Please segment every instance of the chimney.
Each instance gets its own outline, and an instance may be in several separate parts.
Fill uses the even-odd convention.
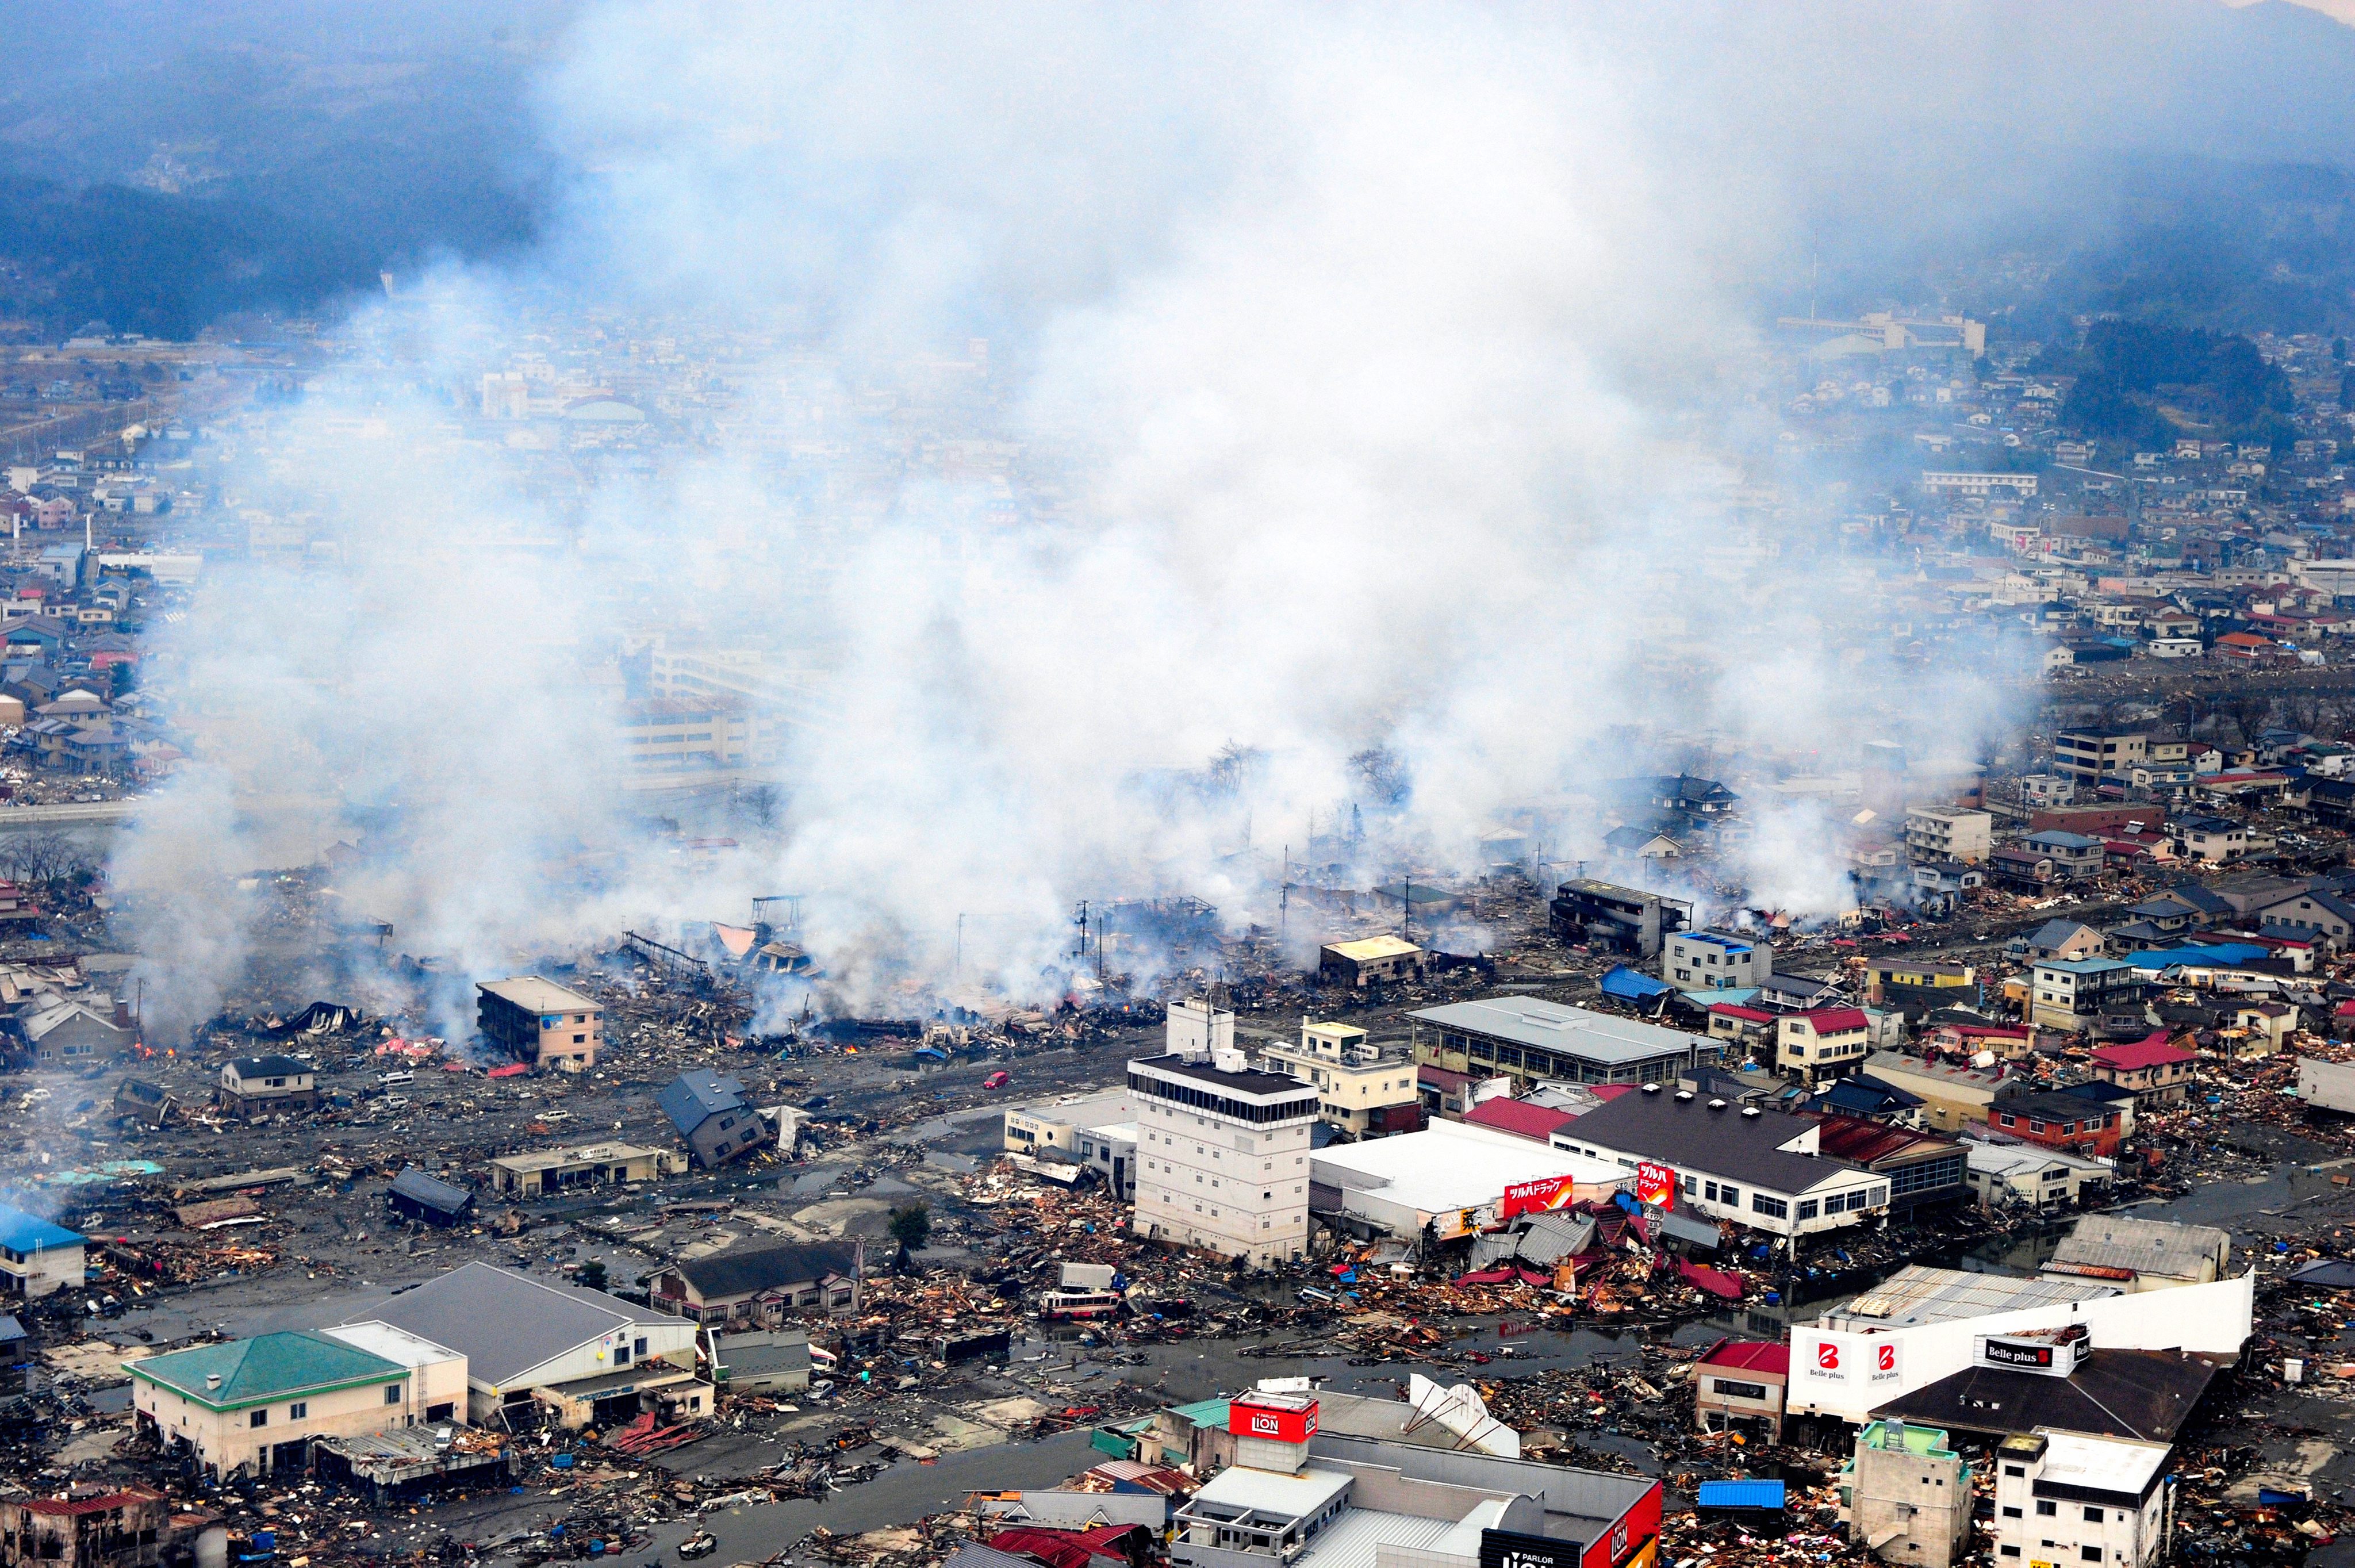
[[[132,1015],[128,999],[118,996],[113,999],[112,1020],[117,1028],[125,1029],[132,1027]]]

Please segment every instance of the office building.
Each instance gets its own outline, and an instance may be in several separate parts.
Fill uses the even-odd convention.
[[[1503,996],[1419,1010],[1410,1015],[1416,1061],[1479,1077],[1510,1077],[1519,1090],[1549,1079],[1581,1084],[1667,1083],[1693,1067],[1715,1063],[1723,1052],[1723,1042],[1601,1012],[1528,997]]]
[[[1306,1247],[1311,1130],[1321,1115],[1319,1091],[1288,1074],[1255,1071],[1231,1044],[1232,1017],[1193,1003],[1170,1008],[1167,1052],[1129,1061],[1128,1092],[1138,1111],[1134,1228],[1141,1235],[1258,1264],[1299,1258]]]

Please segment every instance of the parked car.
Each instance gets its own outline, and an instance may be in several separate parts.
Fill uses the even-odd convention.
[[[1007,1087],[1010,1082],[1010,1073],[1004,1070],[998,1070],[989,1074],[983,1082],[981,1087],[986,1091],[992,1091]]]

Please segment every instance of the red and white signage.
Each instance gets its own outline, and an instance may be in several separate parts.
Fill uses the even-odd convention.
[[[1678,1192],[1678,1175],[1672,1168],[1654,1162],[1643,1162],[1637,1166],[1636,1193],[1639,1203],[1666,1211],[1673,1209]]]
[[[1499,1220],[1508,1221],[1522,1213],[1555,1209],[1567,1205],[1574,1200],[1575,1179],[1569,1175],[1508,1184],[1505,1189],[1499,1210]]]
[[[1230,1403],[1230,1434],[1284,1443],[1306,1443],[1317,1430],[1318,1401],[1312,1399],[1264,1394],[1252,1394],[1237,1397]]]

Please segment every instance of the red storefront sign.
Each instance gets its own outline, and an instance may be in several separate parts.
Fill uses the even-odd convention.
[[[1279,1395],[1257,1394],[1237,1397],[1230,1402],[1230,1434],[1285,1443],[1305,1443],[1317,1431],[1318,1401]]]
[[[1573,1200],[1575,1179],[1570,1175],[1509,1184],[1505,1189],[1499,1211],[1499,1220],[1509,1220],[1522,1213],[1549,1210],[1564,1206]]]
[[[1640,1203],[1664,1210],[1673,1210],[1678,1191],[1678,1176],[1672,1168],[1654,1162],[1643,1162],[1638,1165],[1636,1172],[1636,1196]]]
[[[1656,1481],[1646,1492],[1588,1545],[1581,1559],[1581,1568],[1624,1568],[1657,1537],[1662,1513],[1663,1488]]]

